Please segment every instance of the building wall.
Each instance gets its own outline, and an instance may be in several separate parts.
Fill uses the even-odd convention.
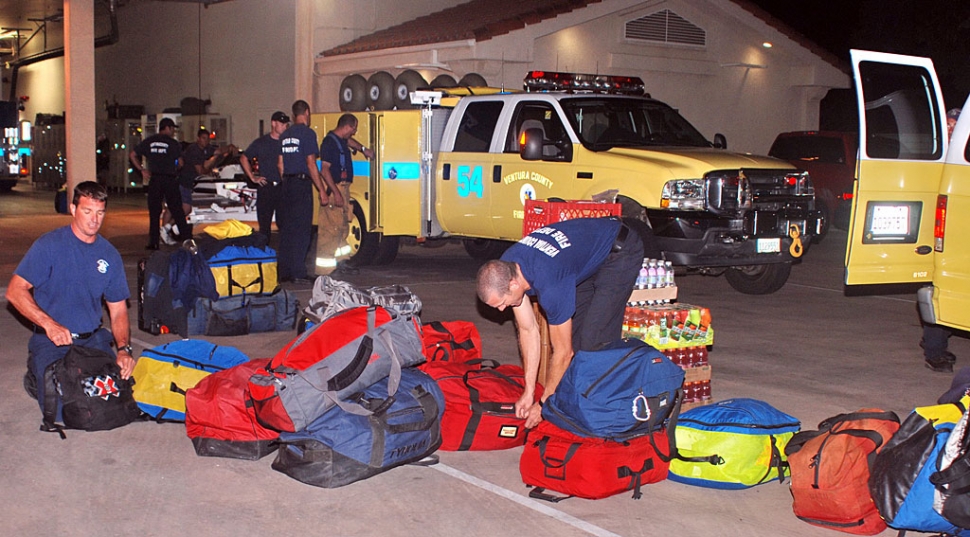
[[[356,72],[366,76],[380,69],[396,75],[405,64],[426,66],[418,69],[429,80],[444,70],[428,67],[435,64],[447,67],[456,78],[473,71],[483,75],[491,85],[521,90],[523,77],[531,69],[638,76],[644,79],[648,93],[678,109],[709,139],[719,132],[726,136],[731,150],[765,154],[777,132],[818,128],[818,104],[830,87],[849,87],[849,76],[810,52],[728,0],[607,0],[486,41],[456,42],[349,55],[341,58],[318,58],[315,74],[317,107],[336,110],[339,84],[345,75]],[[623,30],[626,22],[664,9],[668,9],[706,31],[706,46],[666,45],[625,40]],[[770,50],[761,45],[767,40],[774,45]]]

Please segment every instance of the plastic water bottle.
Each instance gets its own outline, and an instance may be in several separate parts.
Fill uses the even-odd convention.
[[[666,285],[669,286],[675,286],[675,279],[674,281],[675,273],[671,261],[666,261],[665,263]]]
[[[657,272],[656,261],[650,260],[648,264],[648,273],[647,288],[651,289],[658,287]]]
[[[663,261],[658,261],[656,266],[657,278],[657,287],[666,287],[669,285],[667,279],[665,264]]]
[[[647,286],[648,274],[647,261],[646,257],[643,262],[636,281],[636,289],[645,289]]]

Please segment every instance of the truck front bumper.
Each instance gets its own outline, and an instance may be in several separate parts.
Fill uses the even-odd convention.
[[[917,300],[920,317],[924,323],[931,324],[937,324],[937,317],[933,302],[933,298],[935,290],[935,286],[924,286],[917,291]]]

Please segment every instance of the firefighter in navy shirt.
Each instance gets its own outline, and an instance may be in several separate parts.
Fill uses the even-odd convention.
[[[342,198],[330,178],[325,186],[316,163],[318,152],[318,140],[315,132],[310,127],[310,107],[304,100],[297,100],[292,106],[292,118],[294,122],[281,136],[281,154],[278,165],[282,178],[281,209],[278,213],[277,222],[280,232],[280,246],[278,258],[278,275],[281,281],[292,281],[303,284],[311,283],[307,276],[305,259],[310,247],[313,221],[313,185],[318,189],[320,205],[329,203],[328,188],[333,192],[335,204],[342,204]]]
[[[188,229],[182,203],[177,174],[181,164],[181,144],[173,138],[175,130],[175,122],[169,118],[163,118],[158,124],[158,133],[143,140],[130,152],[129,157],[135,169],[141,173],[144,180],[148,181],[149,237],[147,249],[158,250],[160,235],[160,221],[163,199],[180,231],[179,240],[190,239],[191,235],[187,233]],[[142,157],[146,163],[142,166]]]
[[[516,415],[526,420],[526,427],[534,427],[541,419],[541,404],[533,404],[540,359],[540,336],[532,305],[533,297],[542,307],[548,319],[552,354],[548,365],[543,400],[554,392],[572,358],[574,350],[593,350],[598,346],[621,338],[623,314],[644,256],[644,246],[638,234],[615,218],[571,219],[533,231],[507,250],[500,259],[487,262],[477,273],[477,295],[486,304],[501,311],[508,307],[512,308],[518,331],[519,346],[525,370],[526,389],[516,405]]]

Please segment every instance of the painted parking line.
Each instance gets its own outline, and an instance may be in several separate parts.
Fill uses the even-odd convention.
[[[593,535],[600,537],[620,537],[619,535],[555,509],[538,501],[503,488],[486,481],[470,475],[439,462],[429,467],[435,469],[479,488],[497,495],[540,513]]]

